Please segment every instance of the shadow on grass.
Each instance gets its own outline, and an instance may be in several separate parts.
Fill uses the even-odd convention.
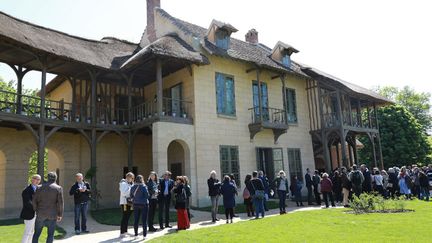
[[[23,229],[23,225],[24,223],[22,219],[8,219],[4,220],[0,220],[0,227],[5,226],[9,232],[15,232],[20,233],[17,235],[21,235],[23,230],[22,231],[21,226]],[[62,228],[58,226],[57,225],[55,232],[54,239],[58,240],[61,239],[65,238],[67,232]],[[8,240],[6,239],[1,239],[0,241],[3,242],[2,240]],[[44,228],[43,235],[46,230]]]
[[[267,200],[267,205],[268,209],[278,209],[279,207],[278,201],[272,200],[268,201]],[[237,204],[235,208],[235,213],[246,213],[246,206],[243,204]],[[199,211],[202,211],[211,212],[211,206],[207,206],[209,207],[201,207],[199,208],[195,207],[191,207],[191,209]],[[225,213],[223,205],[219,205],[218,212],[218,214],[223,214]],[[220,204],[222,204],[222,202],[220,199]]]

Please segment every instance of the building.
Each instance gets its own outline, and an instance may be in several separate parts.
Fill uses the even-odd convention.
[[[91,181],[102,207],[115,207],[118,202],[118,181],[128,170],[146,176],[152,170],[162,173],[170,169],[174,175],[187,175],[191,180],[194,206],[205,206],[209,204],[206,181],[211,170],[216,170],[219,175],[233,173],[242,189],[245,175],[257,169],[262,170],[272,179],[280,169],[303,178],[306,168],[328,170],[334,168],[331,150],[334,145],[341,148],[337,161],[339,166],[349,166],[358,161],[357,155],[356,136],[367,134],[374,145],[375,165],[382,165],[376,106],[388,104],[388,100],[368,90],[292,60],[298,50],[282,41],[271,48],[259,43],[258,32],[251,28],[244,41],[229,37],[237,30],[233,25],[214,20],[205,28],[177,19],[161,9],[159,0],[147,0],[147,26],[139,43],[132,43],[107,36],[99,41],[85,39],[35,25],[0,12],[0,60],[9,65],[17,73],[18,89],[15,93],[0,90],[0,217],[15,216],[20,207],[20,190],[26,185],[29,156],[38,150],[38,173],[44,174],[44,151],[48,148],[48,170],[56,170],[59,175],[59,183],[68,188],[72,183],[76,172],[92,172]],[[41,71],[41,90],[38,98],[22,95],[22,80],[30,69]],[[46,73],[57,74],[56,78],[47,83]],[[66,196],[66,207],[71,210],[72,198]]]

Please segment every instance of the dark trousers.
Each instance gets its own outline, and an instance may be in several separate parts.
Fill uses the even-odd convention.
[[[278,190],[277,192],[278,194],[279,202],[279,206],[280,212],[285,212],[286,210],[286,199],[287,191]]]
[[[54,234],[56,226],[56,220],[44,219],[36,218],[35,225],[34,234],[32,239],[32,243],[37,243],[39,242],[39,238],[42,232],[44,226],[46,226],[48,228],[47,233],[47,238],[46,242],[48,243],[52,243],[54,240]]]
[[[171,196],[163,196],[158,199],[159,204],[159,213],[158,211],[159,221],[160,227],[163,228],[164,223],[163,212],[165,215],[165,226],[168,226],[169,224],[169,210],[170,206]]]
[[[313,188],[316,203],[319,205],[321,205],[321,200],[320,193],[318,191],[318,185],[314,186],[314,190]]]
[[[255,217],[258,218],[260,213],[261,213],[261,216],[264,217],[264,205],[263,203],[264,199],[260,199],[254,198],[253,201],[255,208]]]
[[[77,230],[86,231],[87,229],[86,225],[87,219],[87,214],[88,204],[86,201],[85,203],[77,204],[75,204],[74,212],[74,216],[75,230]],[[81,226],[80,223],[80,216],[81,218]]]
[[[234,216],[234,209],[232,208],[225,208],[225,215],[227,220],[230,219],[232,220]]]
[[[313,203],[313,193],[312,186],[308,186],[310,187],[307,187],[308,195],[308,203],[309,205]]]
[[[339,203],[342,202],[343,197],[342,196],[342,190],[335,190],[334,193],[335,201]]]
[[[129,220],[131,215],[133,211],[133,207],[126,205],[121,205],[122,216],[120,229],[121,233],[122,234],[127,233]]]
[[[425,187],[420,187],[421,200],[426,199],[424,200],[429,201],[430,194],[429,189],[429,187],[427,186]]]
[[[142,219],[143,233],[144,238],[147,234],[147,221],[148,209],[148,204],[140,205],[135,205],[134,203],[134,231],[135,235],[138,235],[138,230],[140,218]]]
[[[385,197],[385,193],[383,185],[376,185],[375,188],[377,192],[378,190],[378,192],[381,196]]]
[[[357,186],[353,185],[352,187],[353,193],[354,191],[355,196],[359,197],[362,192],[362,188],[363,190],[362,186]]]
[[[148,223],[149,229],[153,229],[154,227],[154,218],[158,202],[158,200],[156,199],[150,199],[149,202]]]
[[[189,221],[190,223],[191,217],[190,208],[189,207],[185,210],[187,210],[187,213]]]
[[[334,207],[335,205],[333,196],[332,192],[321,192],[323,193],[323,197],[326,207],[329,207],[329,200],[331,201],[331,205]]]

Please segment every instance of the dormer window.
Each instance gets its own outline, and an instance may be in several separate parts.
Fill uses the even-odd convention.
[[[237,31],[237,29],[231,25],[227,23],[225,23],[215,20],[213,20],[209,28],[207,33],[207,37],[208,41],[212,43],[217,47],[224,50],[228,50],[230,47],[230,37],[232,33]]]
[[[293,47],[289,45],[279,41],[273,49],[272,51],[271,58],[276,61],[280,63],[284,66],[288,68],[292,67],[291,66],[291,57],[292,53],[296,53],[299,51]]]
[[[216,31],[215,39],[215,43],[217,47],[221,48],[226,50],[229,49],[230,36],[227,31],[223,29],[220,29]]]
[[[287,53],[285,53],[282,57],[282,64],[286,67],[290,67],[291,65],[291,59],[289,54]]]

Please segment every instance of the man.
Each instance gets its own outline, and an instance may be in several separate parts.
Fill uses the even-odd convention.
[[[365,164],[362,164],[361,167],[361,171],[363,175],[364,179],[362,186],[363,192],[370,193],[372,190],[372,176],[369,170]]]
[[[343,200],[342,202],[344,207],[348,208],[349,206],[349,202],[348,204],[350,193],[351,187],[351,183],[348,177],[347,171],[345,167],[342,167],[342,176],[341,174],[342,180],[342,188]]]
[[[35,230],[32,242],[37,243],[42,232],[44,226],[48,227],[48,234],[46,242],[48,243],[52,243],[54,239],[54,233],[56,226],[56,222],[60,222],[63,216],[64,205],[63,200],[63,188],[56,184],[57,176],[55,172],[49,172],[47,178],[48,176],[48,181],[38,188],[35,193],[32,200],[34,209],[36,214]]]
[[[312,178],[310,174],[310,170],[308,167],[306,170],[305,179],[306,187],[308,191],[308,205],[313,205],[312,187],[313,183]]]
[[[317,170],[315,170],[315,172],[312,178],[314,195],[315,195],[315,200],[317,205],[321,205],[321,200],[320,193],[318,189],[319,186],[321,182],[321,177],[320,179],[319,171]]]
[[[171,173],[172,172],[166,171],[162,178],[160,180],[159,184],[160,188],[160,192],[158,200],[159,206],[159,219],[160,229],[164,229],[163,218],[163,211],[165,214],[165,227],[169,228],[173,228],[172,227],[169,223],[169,212],[171,197],[171,191],[174,185],[174,181],[171,178]]]
[[[362,186],[365,179],[362,173],[357,169],[357,165],[353,165],[352,170],[349,174],[349,180],[351,181],[351,185],[354,193],[358,198],[362,192],[363,187]]]
[[[31,180],[31,184],[25,188],[22,192],[22,199],[23,207],[20,216],[20,218],[24,220],[25,227],[24,232],[21,243],[31,243],[34,231],[35,219],[36,219],[35,215],[35,211],[34,211],[32,202],[33,196],[40,183],[41,179],[40,175],[36,175],[38,174],[32,176]]]
[[[268,207],[267,206],[267,201],[269,200],[270,190],[269,181],[266,175],[265,176],[263,171],[259,171],[258,173],[258,177],[262,182],[264,186],[265,195],[264,202],[264,209],[265,211],[269,211]]]
[[[74,205],[75,203],[74,212],[75,232],[78,236],[81,232],[84,233],[89,233],[86,226],[87,216],[88,202],[90,198],[90,187],[89,183],[85,182],[82,174],[77,172],[76,177],[76,183],[70,188],[69,194],[74,196]],[[80,217],[82,218],[81,224],[80,228]]]

